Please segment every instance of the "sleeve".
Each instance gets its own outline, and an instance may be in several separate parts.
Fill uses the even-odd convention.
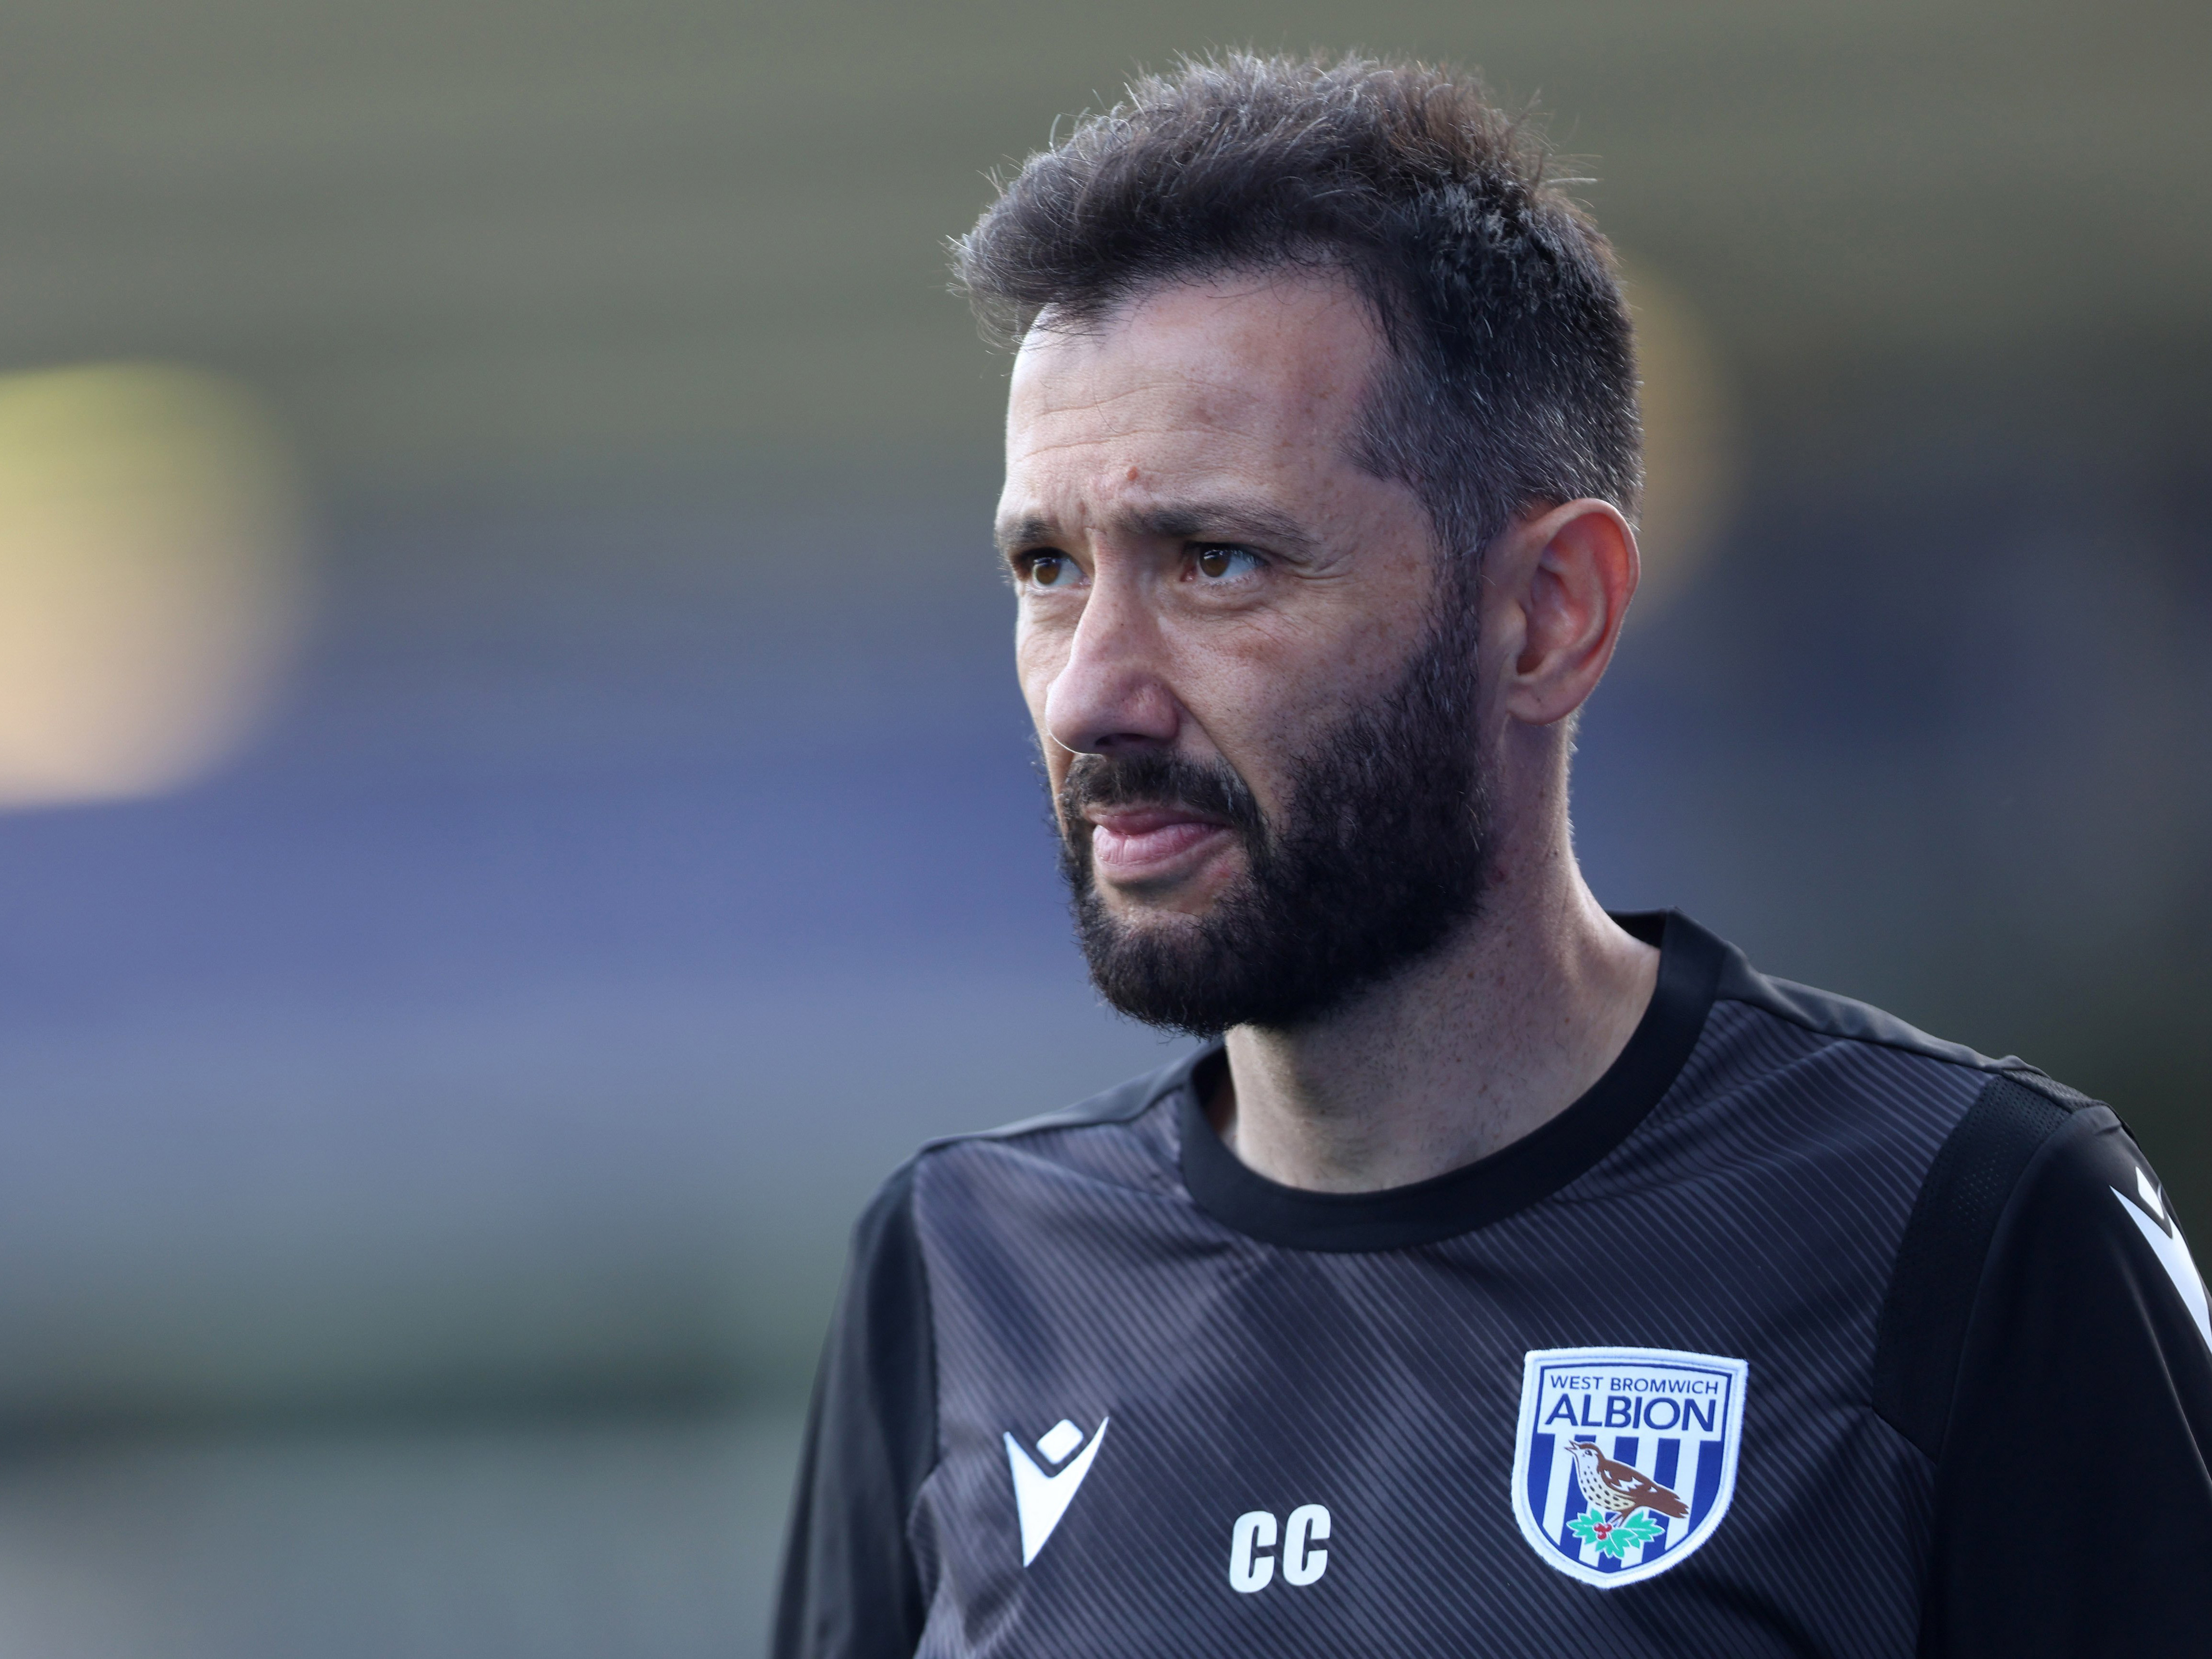
[[[2204,1651],[2206,1615],[2198,1603],[2212,1533],[2212,1334],[2203,1285],[2156,1176],[2110,1109],[2084,1103],[2035,1151],[2002,1206],[1972,1297],[1936,1465],[1931,1563],[1921,1644],[1923,1659],[2011,1659],[2033,1653],[2094,1656]]]
[[[798,1475],[771,1644],[773,1659],[910,1659],[920,1640],[927,1601],[906,1524],[921,1487],[935,1462],[937,1431],[933,1351],[926,1272],[912,1212],[915,1164],[908,1164],[881,1189],[856,1226],[850,1262],[817,1373]]]

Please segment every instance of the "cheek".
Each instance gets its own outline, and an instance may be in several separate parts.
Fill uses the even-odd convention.
[[[1206,635],[1176,655],[1177,685],[1187,688],[1188,699],[1218,710],[1218,717],[1241,726],[1262,729],[1297,723],[1312,707],[1341,702],[1376,662],[1381,645],[1337,617],[1302,617],[1276,614],[1254,617],[1236,629]]]
[[[1017,679],[1046,764],[1048,780],[1055,796],[1066,776],[1072,757],[1048,733],[1048,706],[1050,691],[1066,659],[1064,644],[1027,630],[1018,631],[1015,660]]]
[[[1259,618],[1231,640],[1217,636],[1182,656],[1178,680],[1185,707],[1214,749],[1237,769],[1270,814],[1285,807],[1289,760],[1333,733],[1353,707],[1378,696],[1401,671],[1410,644],[1400,619],[1339,616],[1304,619]]]
[[[1231,647],[1190,653],[1183,659],[1177,685],[1182,706],[1207,747],[1236,770],[1270,814],[1281,807],[1285,757],[1301,750],[1311,727],[1322,719],[1322,711],[1340,694],[1328,689],[1341,683],[1338,671],[1323,668],[1310,654],[1273,648],[1254,631]]]
[[[1050,690],[1065,662],[1066,653],[1050,637],[1024,628],[1017,632],[1015,663],[1018,682],[1032,720],[1042,731]]]

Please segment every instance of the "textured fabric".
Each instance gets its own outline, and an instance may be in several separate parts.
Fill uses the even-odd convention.
[[[1977,1617],[1996,1571],[2053,1572],[2052,1559],[1936,1536],[1978,1526],[1989,1437],[1959,1433],[1956,1468],[1942,1468],[1873,1409],[1876,1335],[1910,1216],[1941,1149],[1985,1090],[2016,1068],[1925,1037],[1876,1011],[1761,978],[1709,934],[1668,917],[1659,994],[1617,1068],[1566,1113],[1541,1158],[1504,1153],[1436,1182],[1314,1208],[1226,1158],[1197,1105],[1213,1052],[1051,1119],[927,1148],[894,1185],[926,1269],[903,1352],[929,1357],[898,1383],[840,1356],[882,1347],[881,1273],[860,1256],[831,1342],[786,1589],[867,1637],[779,1639],[783,1659],[871,1655],[1349,1654],[1905,1655],[1985,1653],[1999,1625]],[[1677,1351],[1747,1365],[1733,1503],[1694,1552],[1620,1589],[1592,1588],[1545,1559],[1516,1522],[1511,1492],[1525,1356],[1532,1351],[1604,1347]],[[2127,1266],[2139,1301],[2155,1300],[2164,1279],[2129,1217],[2045,1203],[2046,1220],[2000,1225],[1990,1272],[2021,1241],[2067,1261],[2066,1228],[2104,1228],[2101,1260]],[[929,1397],[937,1441],[927,1470],[829,1479],[823,1443],[872,1417],[912,1421],[914,1394]],[[2008,1333],[2035,1308],[2033,1286],[1980,1296],[1960,1372],[1960,1411],[2002,1417]],[[2185,1313],[2153,1328],[2120,1311],[2094,1322],[2107,1369],[2170,1374],[2166,1346],[2197,1336]],[[1709,1472],[1659,1462],[1665,1443],[1613,1435],[1599,1444],[1702,1503]],[[834,1539],[876,1530],[896,1549],[844,1547],[861,1572],[812,1553],[826,1512],[860,1518],[826,1528]],[[2195,1445],[2184,1407],[2169,1403],[2161,1446]],[[2039,1364],[2068,1364],[2062,1342],[2040,1335]],[[1444,1203],[1462,1204],[1465,1225],[1439,1228]],[[2109,1597],[2067,1603],[2108,1616]]]
[[[914,1230],[911,1164],[885,1184],[854,1230],[854,1272],[846,1287],[838,1333],[817,1378],[811,1432],[804,1453],[773,1642],[777,1652],[834,1653],[844,1659],[888,1659],[911,1654],[925,1606],[924,1593],[906,1542],[903,1522],[937,1455],[936,1391],[925,1382],[933,1372],[925,1261]],[[854,1595],[852,1586],[869,1585],[866,1596]]]
[[[2014,1659],[2024,1653],[2087,1656],[2201,1653],[2212,1647],[2199,1597],[2212,1522],[2212,1480],[2204,1453],[2212,1443],[2212,1348],[2203,1291],[2170,1210],[2135,1144],[2109,1109],[2091,1105],[2074,1114],[2031,1163],[2005,1208],[1972,1316],[1936,1486],[1936,1526],[1923,1652],[1932,1659]],[[2194,1313],[2178,1291],[2176,1270],[2196,1288]]]
[[[2002,1215],[2029,1164],[2084,1101],[2063,1103],[2011,1077],[1994,1079],[1938,1153],[1909,1218],[1881,1321],[1873,1374],[1875,1409],[1932,1459],[1940,1457],[1956,1391],[1959,1366],[1977,1298],[1981,1271]]]

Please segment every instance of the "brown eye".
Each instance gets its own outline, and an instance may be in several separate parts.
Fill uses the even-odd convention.
[[[1220,580],[1245,574],[1259,568],[1261,560],[1249,550],[1239,547],[1215,545],[1200,548],[1194,554],[1193,563],[1198,574],[1207,580]]]
[[[1040,555],[1033,557],[1030,562],[1028,574],[1030,582],[1040,586],[1051,586],[1059,583],[1065,573],[1066,559],[1057,555]]]

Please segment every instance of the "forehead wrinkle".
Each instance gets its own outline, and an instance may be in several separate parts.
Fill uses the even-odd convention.
[[[1144,423],[1132,422],[1103,433],[1079,431],[1066,436],[1047,439],[1029,433],[1009,441],[1010,465],[1029,465],[1069,452],[1093,451],[1154,439],[1169,439],[1187,444],[1193,433],[1216,434],[1236,440],[1247,439],[1247,434],[1217,419],[1200,417],[1182,422],[1162,417]]]
[[[1009,411],[1013,423],[1050,428],[1073,419],[1097,418],[1103,428],[1024,445],[1030,454],[1196,427],[1250,441],[1275,441],[1283,421],[1309,419],[1329,404],[1341,404],[1355,418],[1373,376],[1372,368],[1346,380],[1316,364],[1281,364],[1270,347],[1192,362],[1121,362],[1103,349],[1095,360],[1071,365],[1017,362]],[[1249,378],[1255,368],[1266,374],[1266,384],[1255,389]]]
[[[1186,374],[1163,377],[1157,386],[1130,389],[1086,403],[1066,401],[1049,408],[1036,408],[1033,400],[1017,397],[1011,405],[1007,441],[1009,458],[1030,464],[1059,453],[1162,440],[1186,445],[1194,434],[1234,444],[1271,447],[1281,441],[1284,422],[1300,400],[1289,396],[1255,397],[1251,389]]]

